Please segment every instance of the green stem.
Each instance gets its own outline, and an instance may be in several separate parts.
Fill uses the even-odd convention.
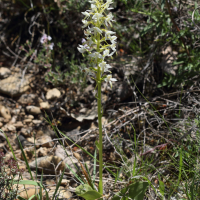
[[[103,182],[102,178],[103,168],[103,152],[102,135],[102,123],[101,116],[102,118],[101,107],[101,81],[98,81],[98,101],[97,99],[98,107],[98,117],[99,133],[99,193],[102,194],[103,194]]]
[[[101,107],[101,71],[99,66],[98,66],[97,77],[98,94],[97,98],[98,112],[98,118],[99,134],[99,189],[98,187],[99,193],[103,195],[103,180],[102,176],[103,172],[103,150],[102,133],[102,123],[101,116],[102,118]],[[97,52],[101,51],[100,50],[100,35],[98,32],[97,37]],[[96,64],[98,65],[98,63]]]

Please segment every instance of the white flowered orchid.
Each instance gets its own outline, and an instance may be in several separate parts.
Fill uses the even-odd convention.
[[[78,49],[80,53],[84,53],[86,51],[86,47],[83,45],[79,45]]]
[[[116,51],[116,43],[112,43],[110,46],[110,48],[114,51]]]
[[[105,30],[105,39],[108,40],[111,36],[111,34],[115,34],[115,32],[111,31]]]
[[[112,89],[112,83],[113,81],[117,81],[117,79],[113,78],[112,79],[112,75],[107,75],[107,77],[105,79],[106,82],[110,82],[109,83]]]
[[[91,3],[91,7],[92,11],[96,11],[97,9],[96,5],[92,4]]]
[[[81,13],[86,16],[86,18],[90,17],[90,13],[89,13],[86,11]]]
[[[107,1],[103,6],[105,9],[110,10],[114,8],[109,8],[110,4],[114,3],[111,1],[113,0],[107,0]]]
[[[97,27],[94,27],[88,30],[93,30],[94,32],[94,34],[100,33],[101,35],[102,31],[101,29]]]
[[[112,19],[113,17],[112,13],[109,13],[105,19],[105,23],[107,27],[109,22],[110,27],[111,25],[112,27],[112,23],[111,22],[115,20]]]
[[[84,31],[84,34],[87,36],[89,36],[93,33],[91,31],[87,29],[87,30]]]
[[[84,53],[87,52],[91,62],[90,61],[91,65],[83,70],[88,74],[92,76],[95,75],[93,78],[96,82],[98,90],[97,95],[98,114],[99,130],[99,141],[98,145],[99,153],[99,183],[98,192],[103,195],[103,149],[102,137],[103,139],[102,132],[102,125],[101,117],[102,119],[101,98],[101,86],[103,81],[106,81],[112,88],[112,83],[118,80],[114,78],[110,74],[108,75],[104,73],[112,73],[108,70],[112,67],[106,63],[105,58],[113,55],[116,51],[116,41],[117,37],[115,36],[115,32],[108,30],[112,26],[113,18],[112,13],[106,14],[106,12],[112,8],[108,7],[114,2],[111,0],[88,0],[91,4],[91,9],[81,13],[86,17],[82,20],[83,24],[83,28],[88,27],[84,32],[86,38],[82,40],[82,44],[77,47],[80,53]]]
[[[110,39],[111,43],[116,43],[116,41],[114,41],[118,38],[116,36],[112,36],[108,39]]]
[[[109,51],[110,53],[109,49],[107,49],[103,52],[103,56],[105,59],[106,56],[110,56]]]
[[[84,25],[81,27],[83,28],[87,27],[90,23],[86,20],[82,20],[82,21]]]
[[[102,59],[102,55],[98,52],[97,52],[90,54],[89,57],[94,58],[94,59],[96,63],[98,59]]]
[[[98,70],[100,70],[100,72],[101,76],[98,78],[105,77],[101,80],[104,80],[110,83],[110,86],[112,81],[116,81],[117,80],[111,77],[113,76],[107,75],[106,79],[104,73],[111,73],[110,70],[111,66],[106,63],[105,61],[106,57],[111,57],[116,51],[116,39],[117,41],[116,33],[108,29],[111,25],[112,27],[113,17],[112,13],[108,13],[106,16],[106,12],[111,9],[110,6],[113,2],[113,0],[88,0],[91,4],[91,9],[81,13],[86,17],[82,20],[83,24],[82,28],[86,28],[86,30],[84,30],[85,38],[86,39],[82,39],[82,45],[77,46],[79,53],[84,53],[88,52],[89,54],[88,56],[95,65],[95,67],[91,67],[91,69],[87,68],[85,71],[90,75],[93,74],[88,72],[92,70],[93,68],[94,72],[94,73],[98,74]],[[107,40],[109,40],[111,44],[108,44]]]
[[[109,68],[113,68],[108,64],[105,64],[107,63],[103,61],[103,62],[99,64],[99,66],[101,69],[102,73],[109,71]]]
[[[99,13],[95,13],[92,18],[95,22],[99,21],[103,16],[103,15]]]

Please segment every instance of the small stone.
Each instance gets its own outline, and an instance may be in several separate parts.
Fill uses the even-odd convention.
[[[34,116],[32,115],[28,115],[27,118],[30,119],[34,119]]]
[[[30,137],[26,139],[29,143],[33,143],[33,145],[35,141],[34,137]]]
[[[38,157],[40,157],[47,156],[48,152],[48,149],[45,147],[40,147],[37,151]]]
[[[10,120],[11,118],[10,110],[7,108],[3,106],[0,106],[0,114],[3,118],[4,116],[4,119],[6,119]]]
[[[30,137],[31,136],[31,132],[32,128],[31,127],[29,128],[21,128],[20,132],[21,132],[22,135],[26,137]]]
[[[39,107],[33,106],[27,106],[26,108],[27,112],[33,115],[36,115],[41,113],[41,111]]]
[[[37,100],[37,96],[34,94],[25,94],[21,95],[21,96],[18,101],[18,103],[23,104],[32,104]]]
[[[41,137],[37,139],[37,144],[43,146],[41,147],[45,147],[49,148],[53,147],[54,143],[51,137],[47,135],[42,135]]]
[[[26,119],[22,122],[27,123],[31,123],[32,121],[32,119],[28,119],[30,118]]]
[[[22,122],[20,121],[18,121],[14,124],[13,125],[17,128],[22,128],[24,126]]]
[[[0,122],[0,128],[4,125],[2,124],[4,123]]]
[[[10,112],[14,115],[18,115],[20,113],[20,109],[15,109]]]
[[[15,132],[16,131],[16,127],[14,125],[10,124],[6,124],[3,128],[2,126],[2,130],[5,131],[10,131]]]
[[[43,122],[40,120],[32,120],[33,124],[38,125],[36,124],[41,124]]]
[[[56,98],[59,98],[61,95],[60,91],[56,88],[52,88],[54,89],[49,90],[46,95],[46,99],[48,100],[52,100]]]
[[[8,77],[11,73],[11,72],[8,68],[2,67],[0,69],[0,78],[4,79]]]
[[[65,190],[60,190],[59,196],[62,198],[71,199],[72,195],[73,194],[69,191]]]
[[[50,106],[48,102],[41,102],[40,104],[40,108],[43,109],[45,109],[46,110],[50,108]]]
[[[63,187],[69,186],[70,180],[64,179],[62,179],[61,182],[61,186],[65,186]]]

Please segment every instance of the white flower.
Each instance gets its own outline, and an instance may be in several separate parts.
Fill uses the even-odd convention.
[[[82,45],[78,45],[80,46],[78,47],[77,48],[80,53],[84,53],[86,51],[86,47]]]
[[[107,0],[107,2],[103,5],[104,9],[110,10],[114,8],[109,8],[110,4],[114,3],[111,1],[113,0]]]
[[[94,11],[97,9],[96,6],[97,5],[91,4],[91,8],[93,12]]]
[[[117,39],[117,37],[116,36],[112,36],[108,39],[110,39],[111,43],[116,43],[116,41],[113,41]]]
[[[51,36],[49,36],[46,38],[50,41],[52,39]]]
[[[87,29],[87,30],[84,31],[84,34],[87,36],[91,35],[93,33],[91,31]]]
[[[103,58],[107,57],[105,56],[110,56],[109,51],[109,49],[106,49],[103,53]]]
[[[105,79],[106,82],[110,82],[109,83],[112,89],[112,83],[113,81],[117,81],[117,79],[113,78],[112,79],[112,75],[107,75],[107,77]]]
[[[88,56],[95,59],[95,61],[96,63],[97,59],[102,59],[103,58],[101,54],[98,52],[94,52],[96,53],[92,53]]]
[[[90,17],[90,13],[89,13],[86,11],[81,13],[87,17]]]
[[[116,51],[116,43],[112,43],[110,46],[110,48],[114,51]]]
[[[83,38],[82,39],[82,44],[84,44],[85,49],[90,49],[90,47],[89,46],[91,45],[88,46],[87,42],[86,44],[87,41]]]
[[[50,49],[53,50],[54,43],[51,43],[49,46]]]
[[[108,57],[113,55],[116,51],[116,43],[117,38],[115,35],[116,33],[107,29],[107,26],[111,26],[112,25],[113,17],[112,13],[106,14],[105,9],[110,10],[109,6],[113,3],[113,0],[105,0],[106,3],[102,3],[105,1],[103,0],[88,0],[91,4],[91,9],[81,13],[86,17],[82,20],[83,24],[83,28],[88,27],[86,28],[88,29],[84,30],[85,39],[82,39],[82,44],[77,47],[79,51],[79,52],[83,53],[87,51],[89,53],[88,57],[90,58],[91,62],[93,65],[93,67],[85,69],[85,72],[91,75],[98,73],[101,73],[102,79],[104,71],[105,72],[111,72],[109,71],[111,67],[111,66],[104,61],[105,57]],[[112,88],[112,82],[114,81],[118,81],[114,78],[112,78],[112,75],[108,75],[107,74],[106,79],[104,75],[104,80],[109,83]],[[107,42],[106,40],[111,40]]]
[[[93,42],[94,43],[92,39],[93,38],[87,38],[87,44],[90,46],[92,46]]]
[[[86,43],[86,41],[83,37],[82,39],[82,43]]]
[[[94,20],[97,22],[98,21],[102,18],[103,18],[103,15],[99,13],[95,13],[92,18]]]
[[[52,39],[51,36],[46,35],[48,34],[43,34],[43,35],[40,40],[41,43],[43,44],[47,42],[48,39],[50,41]]]
[[[96,0],[92,0],[94,1],[88,1],[92,4],[96,3]]]
[[[102,32],[102,30],[97,27],[94,27],[90,29],[93,30],[94,30],[94,34],[99,33],[101,34]]]
[[[111,22],[111,21],[115,21],[111,19],[113,18],[113,17],[112,13],[109,13],[105,19],[105,23],[107,27],[109,22],[110,27],[112,25]]]
[[[102,73],[109,71],[109,70],[107,69],[112,68],[109,64],[105,64],[107,63],[103,61],[103,62],[100,63],[99,66],[101,69]]]
[[[87,68],[84,69],[87,74],[90,75],[94,75],[94,72]]]
[[[82,20],[82,21],[84,25],[81,27],[83,28],[87,27],[90,23],[86,20]]]
[[[46,42],[47,40],[47,36],[48,35],[44,34],[43,35],[40,40],[40,41],[42,44]]]
[[[115,34],[115,32],[111,31],[105,30],[105,38],[106,40],[110,38],[111,34]]]

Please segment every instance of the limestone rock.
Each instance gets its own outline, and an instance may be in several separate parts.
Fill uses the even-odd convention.
[[[34,94],[25,94],[21,95],[22,96],[18,99],[18,103],[23,104],[31,104],[35,103],[36,99],[37,101],[37,96]]]
[[[36,115],[41,113],[41,111],[39,107],[33,106],[27,106],[26,108],[27,112],[33,115]]]
[[[6,124],[6,125],[2,127],[3,132],[4,131],[8,131],[15,132],[16,131],[16,127],[14,125],[10,124]]]
[[[26,75],[23,77],[20,75],[12,75],[14,76],[9,76],[9,77],[0,81],[0,93],[2,93],[10,96],[13,97],[19,96],[21,94],[27,91],[30,87],[29,85],[32,80],[31,76],[30,75]]]
[[[13,124],[16,128],[22,128],[24,126],[22,122],[21,121],[17,121],[17,122]]]
[[[37,138],[36,142],[37,144],[38,145],[42,145],[40,146],[45,147],[49,148],[53,147],[54,143],[52,140],[52,138],[48,135],[42,135],[41,137]]]
[[[0,106],[0,115],[5,119],[6,119],[10,120],[11,118],[10,110],[7,108],[1,105]]]
[[[50,104],[47,102],[41,102],[40,104],[40,108],[43,109],[48,110],[50,108]]]
[[[49,90],[46,95],[46,99],[49,100],[56,99],[54,98],[59,98],[61,96],[61,92],[56,88],[52,88],[54,89]]]
[[[11,73],[11,72],[8,68],[2,67],[0,69],[0,78],[4,79],[8,77]]]
[[[47,155],[49,151],[46,147],[40,147],[37,151],[38,157],[42,157],[47,156]]]
[[[62,160],[62,159],[56,156],[46,156],[48,157],[43,157],[37,158],[37,166],[39,170],[43,169],[44,173],[48,173],[55,174],[55,169],[57,166],[57,172],[63,171],[65,168],[65,164]],[[29,166],[32,168],[36,168],[36,161],[32,161],[34,162],[29,163]]]
[[[38,120],[34,119],[36,120],[32,120],[33,124],[37,125],[42,123],[42,121],[40,120]]]

